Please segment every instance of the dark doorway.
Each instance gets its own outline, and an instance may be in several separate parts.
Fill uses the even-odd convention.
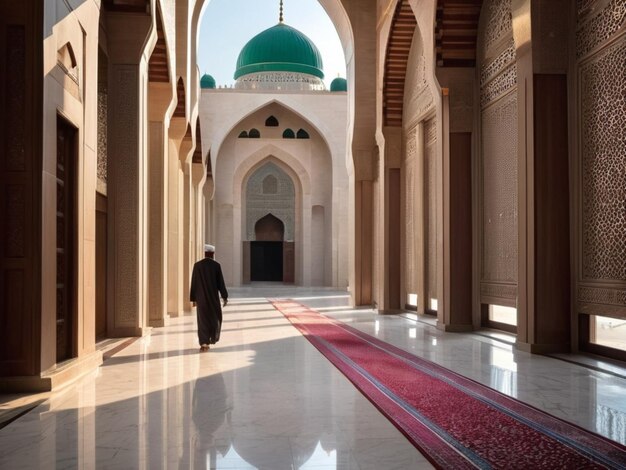
[[[96,328],[96,338],[99,339],[106,337],[106,315],[107,305],[106,301],[107,293],[107,197],[97,192],[96,199],[96,320],[95,324]]]
[[[251,243],[251,281],[262,281],[283,282],[283,242],[279,241],[255,241]]]
[[[77,130],[63,118],[57,117],[57,160],[56,164],[57,200],[57,215],[56,219],[57,247],[56,319],[57,347],[57,363],[74,356],[74,330],[76,310],[75,281],[75,237],[76,178],[77,150],[76,140]]]

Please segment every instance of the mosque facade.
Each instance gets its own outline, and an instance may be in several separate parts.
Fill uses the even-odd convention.
[[[202,78],[199,116],[205,153],[210,154],[214,180],[221,182],[205,189],[207,235],[216,245],[227,283],[235,286],[261,281],[284,282],[304,286],[348,287],[348,231],[344,221],[349,217],[348,202],[347,120],[348,106],[346,79],[336,78],[326,91],[321,53],[308,37],[281,21],[275,26],[261,32],[246,44],[238,57],[234,88],[216,88],[214,79],[208,74]]]

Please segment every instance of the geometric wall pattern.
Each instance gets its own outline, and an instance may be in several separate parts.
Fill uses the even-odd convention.
[[[438,256],[437,243],[437,205],[438,201],[437,194],[437,119],[433,117],[425,122],[424,127],[424,200],[426,247],[425,259],[426,277],[426,292],[427,308],[431,309],[430,299],[437,299],[437,260]]]
[[[517,293],[518,247],[518,196],[517,192],[518,176],[517,166],[518,162],[518,115],[516,49],[512,34],[511,0],[489,0],[483,6],[479,43],[481,60],[480,67],[481,143],[480,173],[481,235],[481,296],[490,299],[505,299],[504,304],[515,305]]]
[[[621,0],[602,2],[587,0],[577,0],[576,56],[578,60],[577,73],[579,91],[577,95],[579,149],[578,182],[578,212],[580,219],[578,226],[579,244],[576,253],[578,272],[577,289],[578,311],[595,314],[626,314],[626,72],[626,33],[624,29],[626,22],[626,3]]]
[[[246,186],[246,241],[256,241],[255,226],[259,219],[271,214],[281,220],[285,227],[284,241],[294,241],[295,231],[295,188],[292,180],[282,169],[272,162],[268,162],[255,171],[250,177]]]
[[[417,223],[417,204],[418,198],[417,194],[415,168],[417,156],[417,150],[416,131],[413,129],[406,134],[405,141],[404,182],[405,191],[404,204],[405,232],[404,237],[405,251],[405,261],[404,272],[405,284],[407,293],[417,293]]]
[[[581,106],[582,131],[581,136],[582,150],[582,205],[583,277],[589,279],[626,281],[626,40],[607,49],[581,68],[580,81],[582,99]]]

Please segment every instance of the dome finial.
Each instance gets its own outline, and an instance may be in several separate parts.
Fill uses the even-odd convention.
[[[283,0],[280,0],[280,7],[279,22],[282,23],[284,22],[283,11]]]

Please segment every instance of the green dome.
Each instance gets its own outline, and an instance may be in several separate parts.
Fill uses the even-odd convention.
[[[216,82],[214,78],[210,75],[208,74],[204,74],[206,75],[203,75],[200,81],[200,87],[203,89],[215,89],[216,87]]]
[[[347,90],[347,80],[343,78],[339,77],[337,78],[336,78],[331,82],[330,89],[331,92],[346,92]]]
[[[235,79],[248,74],[263,72],[292,72],[308,74],[323,79],[324,75],[321,54],[315,45],[307,36],[295,29],[283,23],[280,23],[260,33],[249,41],[242,50],[238,58],[236,70],[234,75]]]

